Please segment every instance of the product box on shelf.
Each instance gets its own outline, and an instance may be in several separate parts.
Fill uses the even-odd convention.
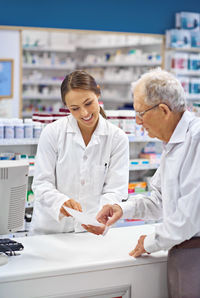
[[[193,107],[192,110],[195,114],[196,116],[200,117],[200,103],[193,103]]]
[[[191,46],[191,38],[190,31],[187,30],[177,29],[166,30],[166,44],[168,48],[190,48]]]
[[[172,57],[171,58],[171,67],[172,69],[181,70],[187,70],[188,68],[188,62],[189,54],[185,53],[173,53]]]
[[[189,90],[191,94],[200,94],[200,78],[191,78],[190,81],[190,90]]]
[[[147,187],[147,183],[144,181],[133,181],[135,182],[130,182],[128,188],[128,190],[129,194],[134,193],[138,193],[145,192]]]
[[[179,77],[179,80],[186,94],[189,94],[190,90],[190,79],[187,77],[181,76],[183,77]]]
[[[200,29],[200,15],[199,13],[185,12],[178,12],[180,13],[176,13],[176,28],[183,29],[199,31]]]
[[[191,47],[198,48],[200,48],[200,31],[196,32],[191,32]]]
[[[188,69],[194,71],[192,70],[196,71],[199,71],[200,69],[200,54],[190,54],[189,56],[188,65]]]

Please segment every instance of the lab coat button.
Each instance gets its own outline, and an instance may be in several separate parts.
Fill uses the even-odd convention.
[[[81,180],[81,185],[84,185],[85,184],[85,180]]]
[[[87,160],[87,156],[85,156],[83,158],[85,162]]]

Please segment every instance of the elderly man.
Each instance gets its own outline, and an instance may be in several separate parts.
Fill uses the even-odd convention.
[[[140,195],[134,196],[126,202],[121,203],[117,205],[108,205],[104,206],[97,216],[98,220],[107,225],[111,225],[121,218],[162,219],[161,223],[155,225],[155,232],[150,235],[143,235],[139,238],[137,246],[130,252],[130,256],[137,257],[144,253],[150,253],[165,249],[170,249],[168,259],[168,274],[169,296],[174,298],[183,297],[191,298],[200,297],[200,185],[200,119],[196,117],[186,109],[185,96],[183,88],[177,79],[169,73],[160,69],[156,69],[145,74],[134,84],[133,89],[134,108],[136,112],[136,123],[142,125],[147,132],[149,136],[153,138],[155,137],[163,141],[163,151],[160,166],[152,178],[152,191],[150,196]]]

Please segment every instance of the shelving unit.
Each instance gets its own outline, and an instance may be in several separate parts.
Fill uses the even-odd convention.
[[[31,36],[29,45],[27,39],[23,39],[23,32],[22,30],[23,52],[23,77],[22,81],[23,89],[22,95],[24,111],[23,112],[23,117],[31,117],[32,113],[38,106],[47,108],[47,112],[57,112],[62,105],[60,94],[60,86],[63,79],[66,74],[78,68],[84,69],[94,76],[101,88],[104,105],[105,110],[117,108],[125,103],[132,103],[131,93],[129,87],[132,82],[138,79],[141,74],[154,67],[161,66],[162,61],[163,41],[163,36],[152,36],[151,38],[143,36],[137,36],[133,42],[130,42],[131,35],[124,38],[124,42],[110,42],[110,36],[106,44],[103,45],[96,41],[96,33],[93,37],[95,41],[91,42],[89,46],[86,40],[87,36],[80,33],[66,33],[72,37],[73,41],[66,43],[66,39],[62,38],[58,41],[52,38],[52,32],[48,32],[42,31],[41,41],[43,45],[35,43]],[[0,142],[0,152],[18,152],[25,154],[32,155],[36,153],[38,140],[4,140]],[[156,140],[152,140],[149,138],[142,138],[129,135],[130,148],[134,147],[133,149],[134,153],[132,157],[137,153],[146,142],[154,141],[160,143]],[[146,173],[153,173],[158,166],[150,164],[136,167],[130,166],[130,176],[135,173],[138,177]],[[31,167],[29,173],[29,186],[30,186],[35,169]],[[34,39],[39,40],[36,36],[37,30],[33,30]],[[27,204],[26,208],[33,208],[33,203]],[[32,109],[25,109],[28,105],[32,105]],[[62,48],[60,42],[65,42]],[[29,30],[23,30],[27,34]],[[49,107],[54,109],[50,111]],[[54,37],[56,33],[53,31]],[[93,56],[94,59],[89,60]],[[144,44],[140,42],[143,40]],[[91,44],[96,46],[90,46]]]
[[[0,152],[18,152],[22,154],[32,155],[36,154],[37,147],[39,139],[4,139],[0,141]],[[130,165],[129,172],[130,170],[130,177],[136,177],[136,182],[138,177],[142,177],[144,174],[148,176],[153,174],[159,165],[154,163],[155,164],[151,164],[135,165]],[[139,137],[129,134],[128,137],[130,144],[130,149],[134,147],[134,156],[131,149],[130,152],[133,157],[139,152],[144,144],[148,142],[156,142],[159,146],[161,143],[159,140],[148,137]],[[32,181],[34,174],[34,166],[29,166],[29,173],[28,190],[31,190]],[[26,202],[26,214],[31,214],[33,210],[34,206],[34,201]],[[10,237],[29,236],[29,231],[20,231],[12,235],[8,235]]]
[[[179,52],[185,52],[196,53],[200,53],[200,49],[198,48],[170,48],[166,47],[166,51]]]
[[[61,97],[59,96],[50,95],[46,95],[34,94],[35,95],[30,96],[32,95],[27,95],[22,98],[26,101],[29,100],[38,100],[53,101],[51,100],[55,101],[53,100],[57,101],[61,101]]]
[[[27,64],[23,64],[23,69],[28,69],[33,70],[37,69],[44,70],[52,71],[57,70],[61,70],[68,71],[73,70],[73,69],[75,65],[71,66],[65,65],[53,65],[37,64],[31,65]]]
[[[141,137],[130,134],[128,134],[129,143],[130,142],[137,142],[141,143],[146,142],[161,142],[159,139],[155,138],[151,138],[147,136],[143,136]]]
[[[38,143],[38,139],[0,139],[0,146],[14,146],[18,145],[22,146],[27,145],[37,145]]]
[[[39,47],[41,46],[33,47],[24,47],[23,50],[24,52],[28,51],[26,52],[47,52],[64,53],[72,53],[76,51],[76,47],[72,45],[70,47],[68,44],[68,48],[62,49],[53,49],[50,47]]]
[[[150,66],[152,67],[157,66],[161,66],[161,62],[139,62],[129,63],[131,62],[118,63],[106,62],[108,63],[103,63],[89,64],[83,63],[79,65],[78,64],[78,68],[96,68],[117,67],[128,67],[145,66],[143,67]]]
[[[139,171],[152,170],[156,170],[159,166],[159,164],[153,164],[149,163],[151,164],[136,165],[131,165],[130,164],[129,171]]]
[[[60,86],[63,79],[66,74],[76,69],[84,69],[93,75],[100,86],[105,109],[114,109],[126,103],[130,104],[132,100],[129,88],[130,83],[138,78],[144,72],[148,69],[154,67],[161,66],[162,60],[163,40],[163,36],[136,36],[130,35],[124,37],[112,34],[108,40],[106,33],[99,38],[97,34],[84,35],[80,33],[67,33],[69,42],[66,44],[66,38],[57,38],[56,32],[41,32],[38,30],[39,37],[37,37],[37,31],[22,30],[23,50],[23,92],[22,96],[23,100],[23,117],[29,116],[31,112],[36,109],[57,111],[59,104],[61,108],[62,106],[60,95]],[[104,37],[106,39],[105,43],[101,44]],[[36,45],[27,44],[27,40],[32,43]],[[92,55],[94,59],[89,62]],[[118,42],[113,42],[116,37]],[[114,73],[114,76],[107,73]]]
[[[180,81],[186,93],[186,97],[189,109],[193,111],[193,102],[200,102],[200,48],[166,48],[165,59],[165,68],[169,71],[176,75]],[[194,81],[196,81],[196,85],[194,88]],[[194,59],[196,56],[196,62]],[[192,69],[195,67],[196,65],[196,69]],[[181,58],[182,55],[182,60]],[[198,82],[199,79],[199,84]]]
[[[36,151],[39,139],[1,139],[0,142],[0,152],[10,152],[15,153],[17,149],[17,151],[23,154],[27,154],[31,155],[36,154]],[[154,142],[161,143],[161,141],[157,139],[153,139],[149,137],[138,137],[130,134],[128,137],[130,144],[134,144],[135,149],[134,151],[136,152],[140,150],[140,148],[136,150],[136,147],[140,146],[138,147],[144,146],[144,143],[150,142]],[[131,165],[130,167],[130,171],[137,170],[142,170],[155,169],[159,166],[156,164],[145,164],[143,165]],[[33,176],[34,174],[34,167],[30,168],[29,176]]]

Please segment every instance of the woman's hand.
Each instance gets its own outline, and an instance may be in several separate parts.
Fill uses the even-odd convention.
[[[82,212],[82,208],[80,204],[81,203],[79,203],[72,199],[70,199],[66,201],[62,206],[60,210],[60,211],[63,215],[68,217],[71,216],[64,208],[63,206],[65,206],[78,211]]]

